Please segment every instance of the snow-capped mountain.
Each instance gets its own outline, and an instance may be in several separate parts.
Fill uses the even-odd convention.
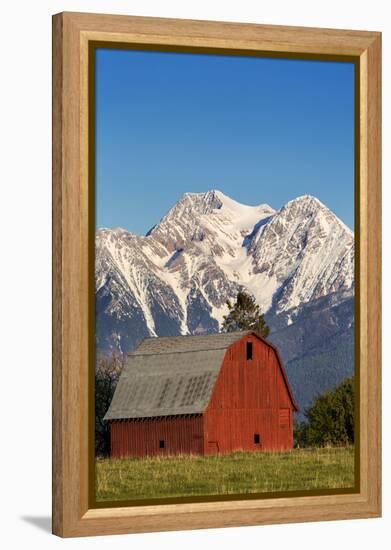
[[[145,236],[139,236],[122,229],[101,229],[96,232],[96,328],[98,352],[120,351],[128,352],[145,336],[188,334],[218,331],[227,309],[227,299],[234,300],[239,289],[246,289],[253,294],[265,314],[271,330],[270,339],[278,345],[286,362],[301,360],[318,353],[327,334],[332,342],[329,348],[346,350],[353,327],[354,261],[354,234],[325,205],[315,198],[307,195],[292,200],[277,211],[266,204],[251,206],[241,204],[215,190],[204,193],[186,193]],[[343,367],[348,374],[353,365]]]
[[[239,289],[243,287],[253,294],[265,313],[271,310],[276,313],[293,311],[304,303],[339,291],[352,289],[354,282],[354,235],[321,201],[309,196],[303,196],[289,202],[277,212],[267,205],[245,206],[214,190],[204,193],[186,193],[146,236],[138,236],[121,229],[102,229],[96,233],[96,282],[98,327],[102,317],[111,318],[109,333],[98,335],[101,348],[116,346],[125,351],[120,340],[128,340],[129,319],[138,324],[137,330],[131,329],[135,340],[145,335],[184,334],[218,330],[226,309],[226,299],[234,299]],[[121,329],[121,324],[126,324],[126,335]]]

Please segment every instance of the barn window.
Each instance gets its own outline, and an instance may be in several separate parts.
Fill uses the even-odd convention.
[[[160,440],[159,443],[159,447],[160,449],[164,449],[165,447],[165,442],[164,440]]]
[[[248,360],[252,360],[253,358],[253,346],[252,342],[247,342],[246,345],[246,359]]]
[[[260,434],[256,433],[254,435],[254,444],[260,444]]]

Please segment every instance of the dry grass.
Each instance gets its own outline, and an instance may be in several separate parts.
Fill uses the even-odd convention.
[[[338,448],[296,449],[291,451],[278,453],[266,452],[259,453],[247,452],[238,452],[227,455],[204,457],[196,456],[114,459],[97,460],[96,466],[97,492],[97,501],[125,500],[153,498],[218,495],[337,488],[346,488],[354,486],[354,447],[349,447]]]

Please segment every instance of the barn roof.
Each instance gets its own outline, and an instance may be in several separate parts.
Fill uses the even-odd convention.
[[[233,343],[253,331],[240,331],[228,333],[215,333],[203,335],[195,335],[168,337],[155,337],[145,338],[134,351],[129,354],[130,356],[139,355],[164,354],[169,353],[192,352],[210,350],[226,349]]]
[[[200,414],[205,410],[208,404],[227,349],[235,342],[253,331],[192,336],[162,337],[147,338],[140,343],[136,350],[129,354],[108,411],[103,420],[155,417],[185,414]],[[265,342],[276,352],[294,407],[296,407],[277,351],[269,342]]]

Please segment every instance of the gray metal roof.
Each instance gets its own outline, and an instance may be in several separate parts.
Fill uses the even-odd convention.
[[[153,337],[144,339],[137,348],[130,355],[162,354],[169,353],[189,352],[220,349],[226,349],[233,343],[247,334],[253,331],[239,331],[241,332],[221,333],[215,333],[203,335],[180,336],[170,337]]]
[[[244,336],[248,332],[237,332],[199,336],[160,337],[145,339],[134,352],[130,353],[114,394],[110,407],[104,418],[105,420],[154,417],[184,414],[198,414],[203,412],[208,404],[227,348],[233,343]]]

